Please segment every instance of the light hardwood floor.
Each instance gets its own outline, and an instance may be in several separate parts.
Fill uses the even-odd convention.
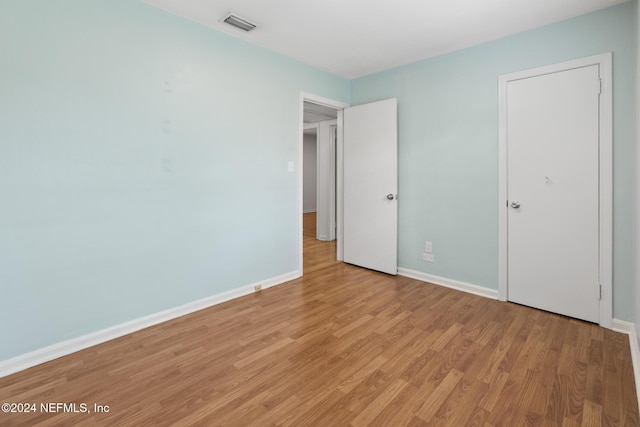
[[[311,212],[309,213],[303,213],[303,236],[306,236],[316,238],[316,224],[317,212]]]
[[[68,402],[109,405],[109,413],[93,414],[64,413],[0,414],[0,425],[128,425],[339,426],[468,425],[489,426],[555,425],[560,426],[639,425],[630,352],[626,336],[583,322],[513,304],[490,300],[402,277],[394,277],[335,262],[335,244],[305,237],[305,277],[180,318],[0,379],[0,402],[32,403]]]

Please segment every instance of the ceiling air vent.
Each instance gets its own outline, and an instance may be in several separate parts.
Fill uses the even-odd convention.
[[[245,19],[233,14],[230,14],[221,21],[245,31],[250,31],[256,28],[256,25],[250,22]]]

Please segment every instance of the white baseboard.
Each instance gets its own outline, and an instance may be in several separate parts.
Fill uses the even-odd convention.
[[[630,347],[632,359],[636,389],[636,394],[638,401],[638,407],[640,411],[640,349],[635,324],[631,322],[624,321],[617,319],[613,319],[612,324],[612,330],[627,334],[629,337]]]
[[[301,276],[299,270],[288,273],[237,288],[163,311],[136,319],[82,336],[58,343],[0,362],[0,378],[37,365],[53,360],[90,347],[134,332],[161,323],[228,301],[254,292],[254,286],[261,285],[263,290],[297,278]]]
[[[492,299],[498,299],[498,291],[496,290],[490,289],[476,285],[450,279],[404,268],[398,268],[398,274],[404,276],[426,282],[465,292]]]
[[[303,210],[303,213],[316,213],[316,209],[314,208],[315,209],[311,209]]]

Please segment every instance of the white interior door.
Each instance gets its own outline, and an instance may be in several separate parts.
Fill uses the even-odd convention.
[[[599,65],[593,65],[512,81],[507,84],[507,126],[508,232],[508,299],[515,302],[593,322],[599,322]]]
[[[343,260],[348,263],[395,275],[397,271],[397,99],[391,99],[344,109],[343,185]]]

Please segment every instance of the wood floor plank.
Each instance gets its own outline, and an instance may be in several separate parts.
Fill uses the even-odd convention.
[[[306,232],[304,240],[304,277],[164,323],[0,379],[0,402],[85,402],[110,406],[106,413],[0,413],[0,426],[106,425],[131,426],[147,425],[314,426],[578,426],[640,426],[628,337],[599,326],[514,304],[487,299],[403,277],[394,277],[335,261],[335,243],[317,241]]]
[[[360,411],[356,417],[350,422],[354,426],[366,426],[373,422],[376,418],[393,399],[407,386],[406,382],[400,379],[396,379],[371,402],[364,410]]]
[[[462,372],[455,370],[451,370],[447,376],[443,380],[434,390],[416,414],[417,417],[425,421],[429,421],[436,413],[440,407],[446,400],[450,394],[464,375]]]

